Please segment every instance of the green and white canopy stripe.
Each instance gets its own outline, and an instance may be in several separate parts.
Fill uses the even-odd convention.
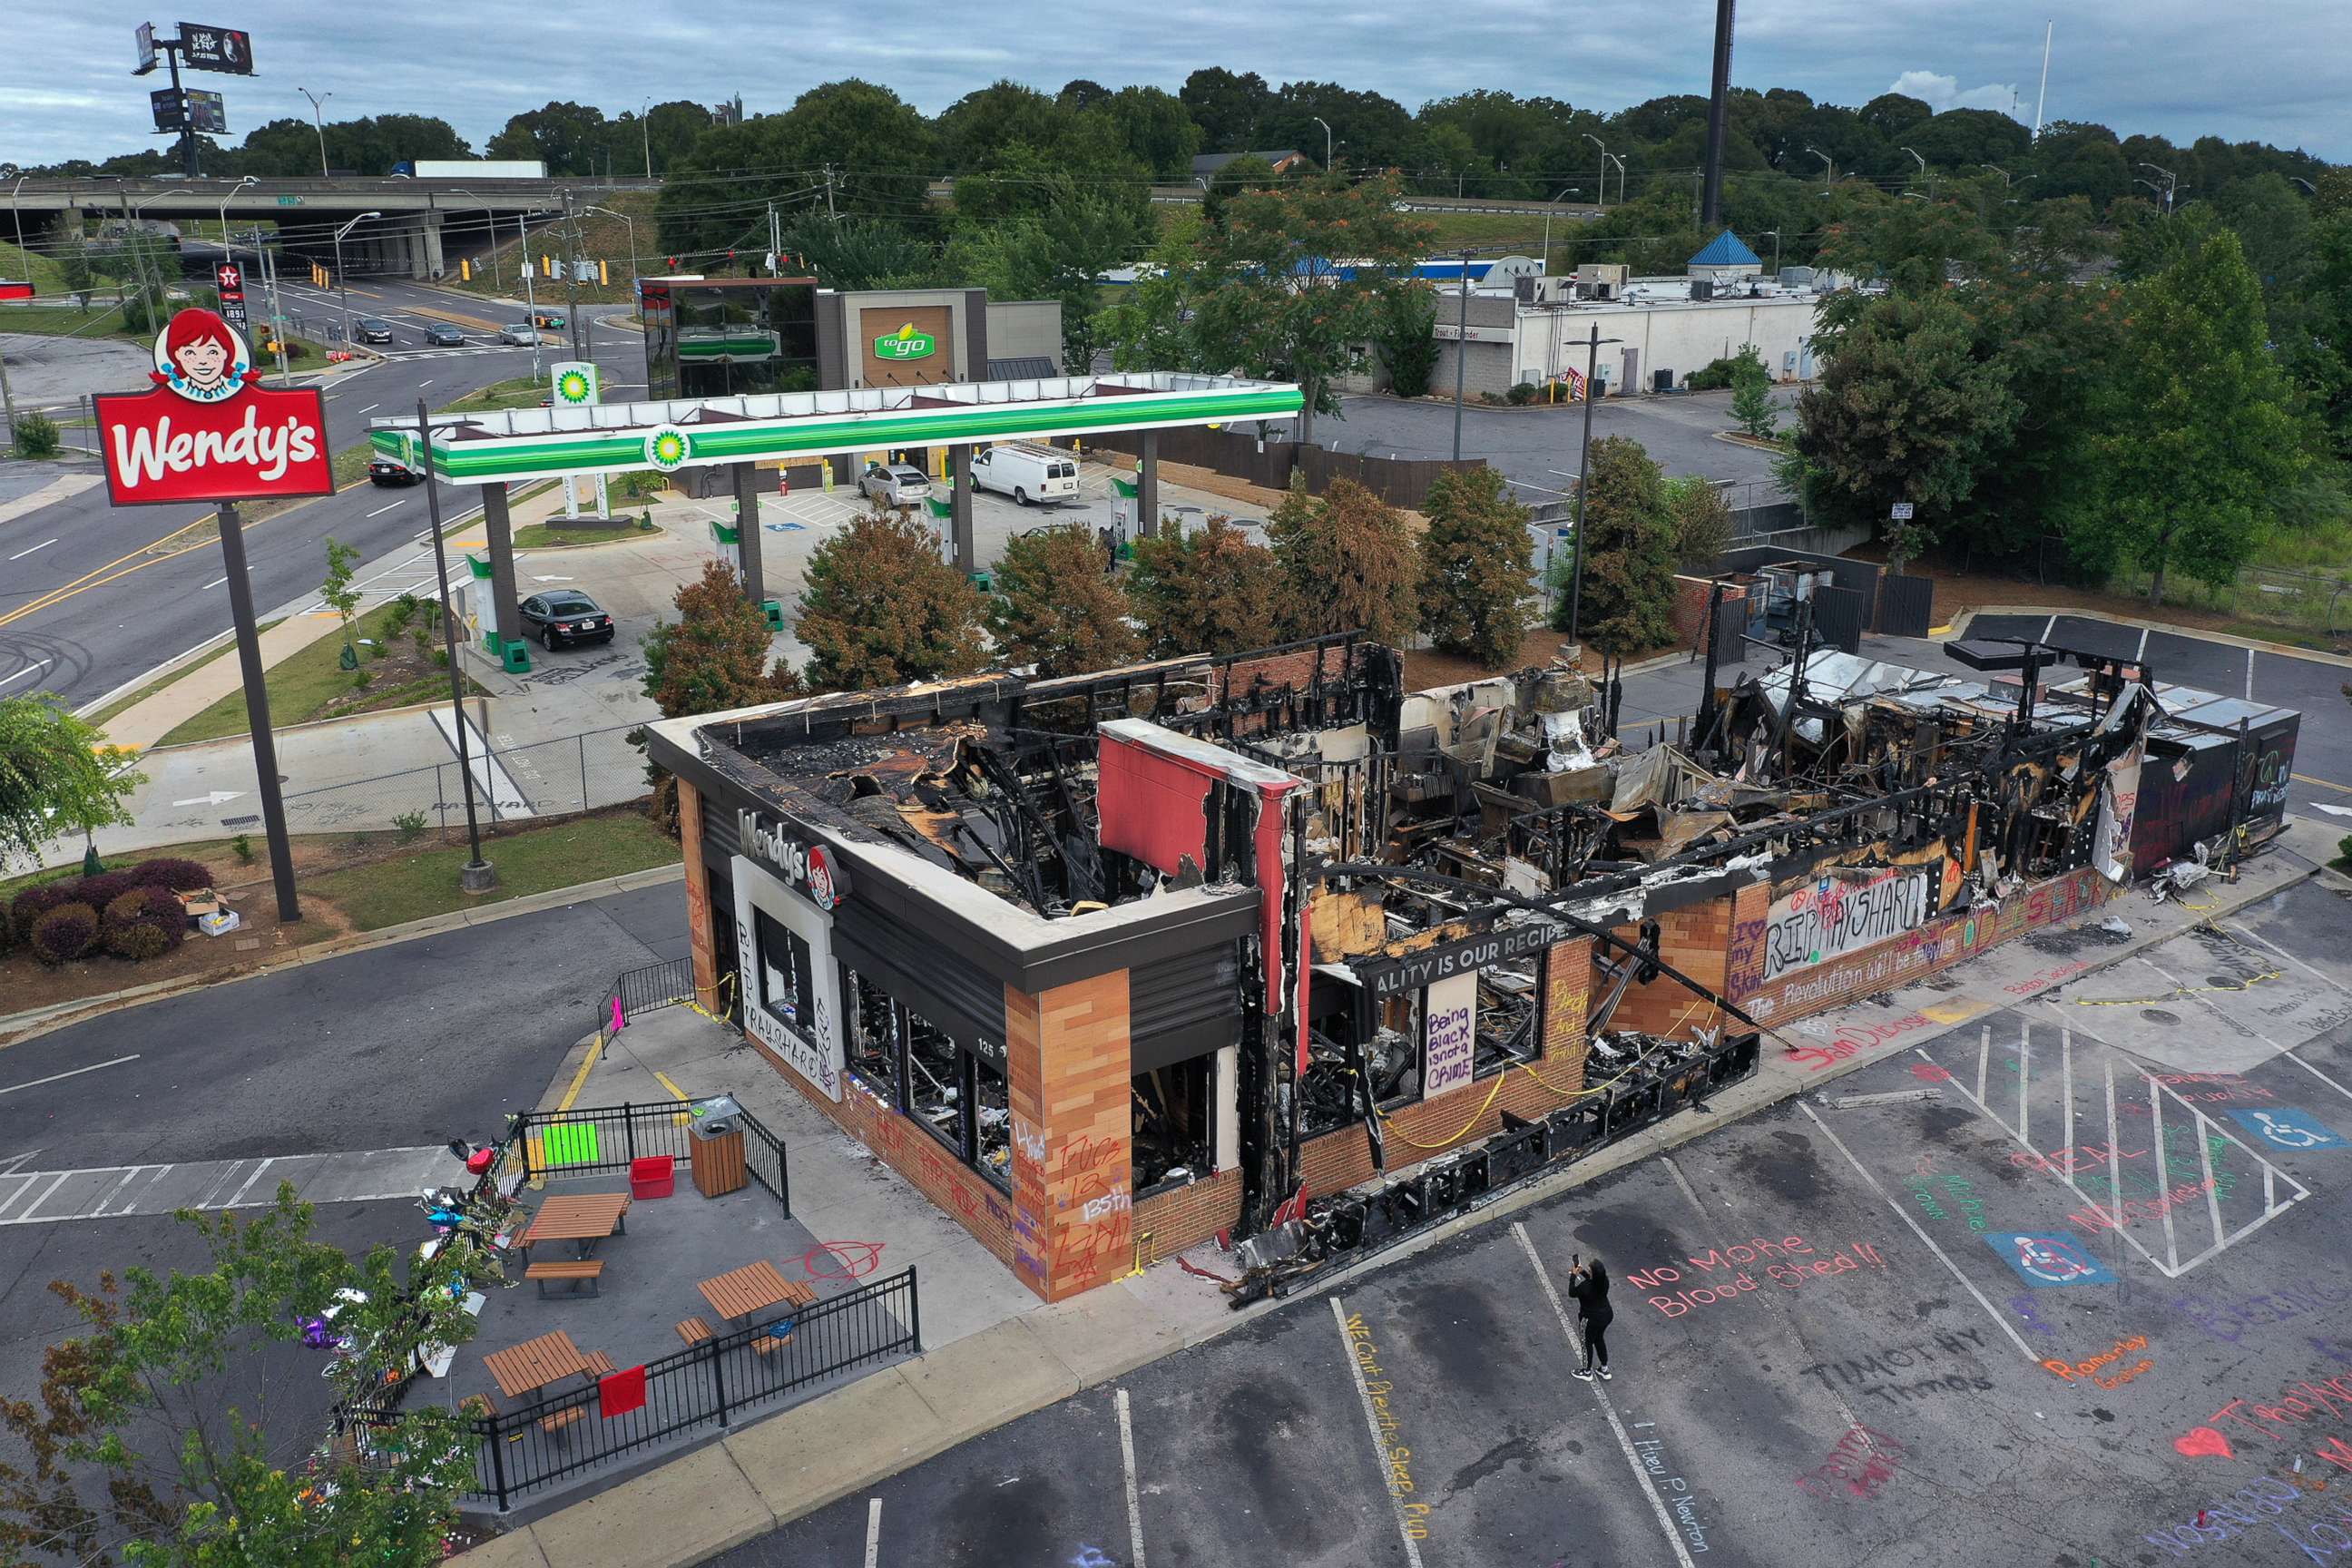
[[[434,417],[431,453],[436,472],[451,482],[482,484],[652,468],[659,470],[944,444],[1027,439],[1285,417],[1300,412],[1303,398],[1296,384],[1182,373],[1157,372],[1015,382],[977,383],[558,408],[520,409]],[[415,421],[378,419],[369,436],[374,451],[421,467]]]

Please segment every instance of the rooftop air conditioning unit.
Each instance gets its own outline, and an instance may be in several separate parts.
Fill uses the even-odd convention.
[[[1514,300],[1520,304],[1533,304],[1538,300],[1538,279],[1533,276],[1520,276],[1513,279]]]
[[[1690,283],[1690,298],[1696,302],[1714,300],[1716,286],[1714,280],[1710,279],[1693,279]]]

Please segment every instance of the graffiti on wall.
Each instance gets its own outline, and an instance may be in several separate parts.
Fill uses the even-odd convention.
[[[1768,982],[1796,969],[1832,960],[1914,931],[1926,922],[1932,910],[1929,873],[1919,868],[1888,868],[1861,882],[1827,875],[1774,901],[1762,935],[1763,979]]]

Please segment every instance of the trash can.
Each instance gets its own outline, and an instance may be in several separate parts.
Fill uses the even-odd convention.
[[[740,1190],[748,1184],[744,1137],[735,1120],[740,1111],[731,1098],[723,1096],[694,1103],[688,1112],[694,1118],[689,1142],[689,1171],[697,1192],[708,1199]]]

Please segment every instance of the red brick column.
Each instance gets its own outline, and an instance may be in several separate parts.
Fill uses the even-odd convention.
[[[708,1013],[721,1014],[726,998],[720,997],[712,936],[709,888],[702,852],[702,808],[698,789],[683,778],[675,780],[677,794],[692,967],[697,1003]]]
[[[1034,1051],[1034,1073],[1015,1055],[1010,1098],[1015,1119],[1017,1267],[1034,1289],[1041,1285],[1030,1267],[1032,1248],[1044,1266],[1042,1294],[1057,1300],[1123,1276],[1134,1266],[1129,976],[1124,970],[1055,988],[1033,998],[1008,991],[1008,1025],[1015,1051]]]

